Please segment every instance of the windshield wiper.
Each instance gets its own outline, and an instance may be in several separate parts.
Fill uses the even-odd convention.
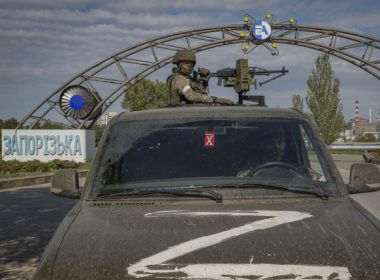
[[[286,185],[269,183],[263,183],[259,182],[261,183],[240,183],[236,184],[218,185],[209,185],[201,187],[203,188],[268,188],[280,190],[286,190],[284,191],[303,193],[312,194],[322,198],[322,199],[327,200],[329,196],[329,192],[327,190],[320,187],[311,187],[307,185],[290,186]]]
[[[169,187],[171,188],[131,188],[116,192],[108,191],[104,191],[97,195],[97,197],[104,198],[115,198],[137,196],[165,195],[183,196],[192,197],[196,197],[209,198],[216,201],[218,203],[222,203],[222,196],[221,194],[211,190],[196,187],[192,187],[180,188],[182,187],[175,188]]]

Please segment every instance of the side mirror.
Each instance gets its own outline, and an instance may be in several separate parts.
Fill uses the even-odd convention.
[[[81,193],[79,189],[79,183],[78,174],[77,170],[73,169],[62,169],[56,171],[52,179],[52,185],[50,189],[51,193],[58,196],[70,198],[80,198]]]
[[[350,173],[350,177],[348,186],[348,190],[350,194],[370,192],[376,191],[380,189],[380,172],[378,168],[375,164],[365,163],[357,163],[351,165]]]

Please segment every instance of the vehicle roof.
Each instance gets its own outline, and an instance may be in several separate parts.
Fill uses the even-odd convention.
[[[305,115],[293,109],[270,108],[266,107],[235,105],[233,106],[186,106],[166,108],[147,110],[132,112],[123,112],[113,119],[113,122],[138,120],[155,119],[170,119],[177,118],[200,117],[256,117],[273,118],[296,119],[308,119]]]

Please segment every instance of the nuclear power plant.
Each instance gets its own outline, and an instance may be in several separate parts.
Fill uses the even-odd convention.
[[[355,103],[354,117],[355,118],[351,119],[346,123],[344,132],[342,133],[340,142],[347,141],[355,141],[355,138],[367,134],[372,134],[378,139],[380,136],[380,109],[371,107],[368,108],[368,114],[369,118],[367,119],[360,116],[360,104],[358,99]],[[375,112],[375,116],[372,115],[373,112]]]

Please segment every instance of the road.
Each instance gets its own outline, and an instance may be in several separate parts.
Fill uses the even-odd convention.
[[[0,232],[0,279],[31,279],[34,271],[38,264],[38,261],[44,249],[55,230],[63,218],[76,202],[74,199],[63,198],[52,195],[49,191],[49,184],[5,190],[0,190],[0,219],[1,223]],[[353,198],[364,206],[380,220],[380,191],[375,193],[359,194],[351,196]],[[334,157],[344,180],[348,183],[349,175],[349,169],[352,163],[357,162],[362,162],[361,156],[354,156],[338,155]]]
[[[5,190],[0,192],[0,218],[1,222],[0,233],[0,279],[30,279],[33,272],[44,249],[59,223],[76,202],[76,200],[65,198],[56,197],[51,194],[48,188],[49,184],[45,184],[29,188],[22,188]]]

